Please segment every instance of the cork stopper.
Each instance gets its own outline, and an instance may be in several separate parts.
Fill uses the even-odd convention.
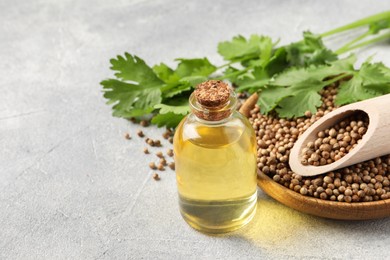
[[[237,101],[236,96],[234,92],[228,84],[222,81],[218,80],[209,80],[198,85],[193,93],[190,98],[190,105],[194,114],[199,118],[208,121],[219,121],[224,119],[230,116],[235,108]]]
[[[215,108],[225,104],[229,101],[230,93],[230,89],[229,85],[222,81],[218,80],[209,80],[198,85],[194,92],[197,102],[204,106],[209,107]]]

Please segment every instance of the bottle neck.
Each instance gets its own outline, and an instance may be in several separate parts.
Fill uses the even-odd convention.
[[[236,108],[237,102],[237,98],[235,92],[231,91],[229,99],[226,103],[221,105],[217,107],[209,107],[202,105],[198,102],[192,93],[189,99],[189,102],[192,113],[201,121],[205,123],[209,123],[213,124],[220,123],[227,120],[232,114]]]

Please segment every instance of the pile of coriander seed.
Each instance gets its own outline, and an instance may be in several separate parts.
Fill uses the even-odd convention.
[[[309,165],[320,166],[332,163],[339,160],[352,150],[362,139],[368,128],[369,120],[367,114],[361,111],[357,111],[343,119],[335,125],[329,129],[326,129],[317,133],[317,138],[313,141],[308,142],[305,148],[302,149],[302,154],[301,163],[304,165]]]
[[[305,117],[290,119],[280,119],[275,114],[266,115],[262,115],[257,105],[251,112],[250,121],[255,129],[257,141],[257,165],[259,170],[270,177],[276,182],[300,194],[326,200],[342,202],[365,202],[390,199],[390,155],[377,158],[360,163],[328,173],[311,177],[304,177],[293,172],[288,163],[290,151],[298,137],[316,121],[326,114],[336,109],[334,102],[337,92],[336,85],[331,85],[322,90],[321,94],[323,103],[314,115],[309,112],[305,112]]]

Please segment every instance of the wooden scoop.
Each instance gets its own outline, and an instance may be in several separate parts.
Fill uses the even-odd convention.
[[[387,154],[390,154],[390,94],[347,105],[337,109],[327,114],[317,121],[300,136],[292,148],[289,159],[289,165],[294,172],[304,176],[312,176],[317,175],[345,167]],[[344,118],[349,116],[357,111],[363,111],[369,116],[369,123],[367,131],[363,136],[361,141],[357,145],[342,158],[330,164],[321,166],[303,165],[301,163],[302,150],[309,141],[315,141],[318,132],[332,127]]]

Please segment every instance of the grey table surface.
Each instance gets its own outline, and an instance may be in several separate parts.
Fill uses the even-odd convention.
[[[0,6],[0,259],[266,259],[390,259],[390,219],[355,222],[327,220],[303,214],[283,206],[259,191],[258,211],[253,221],[241,230],[221,236],[210,236],[194,231],[181,218],[178,209],[174,171],[161,172],[161,181],[154,181],[147,165],[151,158],[143,154],[144,141],[134,135],[139,128],[125,120],[112,117],[110,107],[105,104],[99,84],[100,80],[110,77],[109,59],[125,51],[137,54],[151,65],[162,61],[172,65],[175,57],[209,57],[212,62],[221,64],[222,60],[216,53],[216,43],[238,34],[249,35],[253,33],[266,34],[285,43],[300,39],[302,30],[321,32],[378,12],[390,9],[390,1],[302,1],[273,0],[261,1],[181,1],[177,0],[157,1],[69,1],[29,1],[1,0]],[[359,51],[360,62],[373,54],[373,61],[381,61],[390,66],[389,44],[383,43]],[[161,137],[162,129],[151,127],[144,130],[149,137]],[[122,138],[126,131],[134,136],[131,142]],[[330,46],[337,46],[337,42],[329,40]],[[170,146],[164,143],[164,149]]]

